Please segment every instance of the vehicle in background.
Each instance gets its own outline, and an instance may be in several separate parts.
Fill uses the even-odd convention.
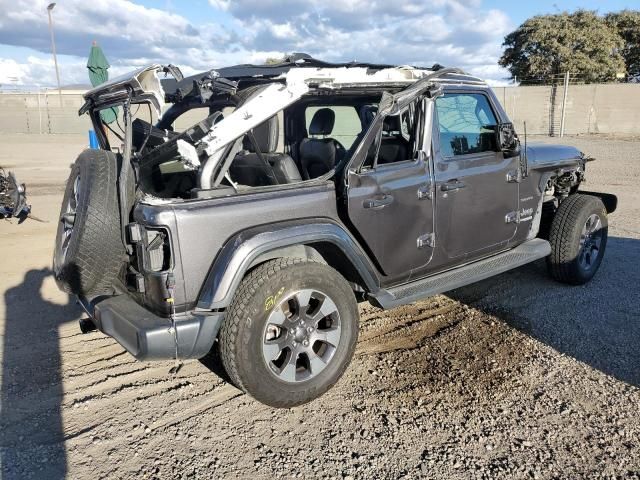
[[[26,188],[24,184],[19,184],[13,172],[7,172],[0,166],[0,219],[18,218],[20,224],[28,217],[30,217],[31,210],[31,206],[27,204],[26,195]]]

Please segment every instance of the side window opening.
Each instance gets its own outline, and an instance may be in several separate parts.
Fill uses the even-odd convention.
[[[309,137],[318,137],[323,138],[330,137],[334,139],[347,151],[352,146],[361,129],[361,125],[357,110],[354,106],[348,106],[336,105],[334,106],[310,106],[305,109],[305,126],[308,133]],[[315,134],[310,130],[311,124],[313,119],[320,110],[325,111],[325,109],[333,112],[334,119],[333,126],[330,132],[323,132],[323,134]]]
[[[325,104],[301,103],[299,107],[289,107],[246,134],[242,139],[240,149],[233,152],[234,157],[229,166],[229,180],[240,190],[253,187],[261,187],[295,183],[320,177],[329,172],[355,150],[361,140],[363,132],[370,122],[363,123],[360,117],[361,103],[355,98],[353,104],[329,105]],[[372,119],[378,106],[367,104],[369,115]],[[285,131],[285,122],[299,122]]]
[[[436,106],[439,124],[440,147],[444,156],[449,157],[497,150],[495,132],[497,121],[487,98],[482,94],[451,93],[440,97],[436,101]]]
[[[236,107],[221,101],[215,105],[205,105],[169,112],[156,124],[146,123],[137,131],[134,124],[134,151],[140,166],[142,191],[161,198],[205,198],[230,195],[252,189],[299,183],[324,176],[353,155],[377,112],[378,95],[336,97],[334,105],[327,96],[315,97],[308,96],[282,110],[227,145],[223,156],[217,160],[211,175],[210,189],[199,188],[200,167],[195,162],[189,163],[187,156],[190,152],[178,152],[177,143],[180,138],[197,148],[198,142],[210,129],[212,125],[230,115]],[[408,141],[411,121],[405,118],[402,125],[394,126],[394,134]],[[183,126],[200,119],[201,121],[181,132]]]
[[[283,133],[284,116],[282,111],[272,117],[248,132],[241,138],[241,149],[235,155],[230,164],[229,173],[231,180],[241,188],[246,187],[256,187],[294,183],[302,181],[300,172],[293,159],[285,151],[285,141]]]
[[[312,103],[306,98],[305,101],[279,112],[273,117],[244,135],[238,143],[239,147],[230,149],[233,159],[229,162],[228,181],[239,190],[255,187],[264,187],[302,182],[323,176],[341,162],[349,152],[348,148],[355,148],[360,140],[363,129],[358,111],[358,104],[329,105]]]
[[[360,124],[360,131],[345,156],[348,160],[352,157],[360,143],[361,143],[370,126],[373,122],[378,112],[378,104],[365,103],[358,106],[357,108]],[[362,166],[364,168],[371,168],[373,165],[377,155],[377,151],[379,143],[379,138],[378,138],[369,145],[365,159]]]
[[[397,115],[384,117],[380,146],[378,152],[377,165],[381,165],[399,162],[408,160],[412,160],[415,156],[417,148],[417,141],[419,126],[419,108],[417,108],[421,100],[417,100],[413,102]]]
[[[304,127],[303,132],[304,138],[300,139],[296,157],[300,166],[304,179],[311,179],[316,178],[325,174],[337,166],[349,160],[357,149],[377,113],[379,96],[372,97],[354,97],[347,99],[341,99],[341,105],[332,105],[325,102],[321,105],[309,103],[304,110]]]
[[[403,138],[409,142],[411,135],[410,133],[412,128],[412,120],[410,114],[408,110],[407,110],[400,115],[401,121],[401,131]]]
[[[304,110],[304,127],[305,137],[300,140],[298,151],[298,159],[303,179],[311,179],[319,177],[329,172],[344,159],[348,151],[354,144],[361,130],[361,124],[355,105],[317,105],[309,104]]]

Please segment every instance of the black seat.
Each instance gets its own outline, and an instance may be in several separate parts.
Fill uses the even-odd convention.
[[[277,147],[279,130],[277,117],[274,116],[253,129],[252,132],[259,154],[247,134],[243,140],[244,150],[237,154],[230,165],[229,172],[233,180],[240,184],[250,186],[261,186],[292,183],[301,181],[302,177],[293,159],[287,154],[274,152]]]
[[[359,113],[359,117],[361,125],[361,130],[355,138],[352,144],[345,154],[346,159],[350,159],[353,155],[366,134],[377,113],[377,105],[364,105],[360,107]],[[375,157],[375,145],[371,145],[369,149],[365,162],[365,165],[371,166]]]
[[[309,179],[316,178],[329,172],[341,158],[344,153],[344,148],[334,139],[325,137],[332,133],[335,121],[335,112],[329,108],[320,108],[314,115],[310,123],[308,132],[310,136],[321,136],[325,138],[305,138],[301,141],[299,149],[302,172],[305,179]]]
[[[386,116],[383,122],[383,134],[378,155],[378,164],[383,164],[392,163],[408,159],[409,148],[407,140],[402,136],[399,116]]]

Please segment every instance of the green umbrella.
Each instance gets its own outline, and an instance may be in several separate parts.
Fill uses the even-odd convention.
[[[96,44],[98,43],[94,41],[91,48],[87,64],[89,78],[93,87],[100,85],[108,80],[108,69],[110,66],[101,48]],[[115,107],[101,111],[101,117],[105,124],[109,124],[116,120],[117,114]]]

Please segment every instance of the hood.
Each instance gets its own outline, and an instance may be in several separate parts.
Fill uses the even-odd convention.
[[[565,166],[577,165],[584,162],[584,154],[575,147],[563,145],[553,145],[538,143],[529,143],[527,146],[527,160],[529,168],[538,169],[555,168]]]
[[[122,103],[131,95],[131,98],[137,100],[147,100],[151,102],[159,115],[164,105],[165,94],[160,82],[159,74],[163,71],[163,66],[153,64],[114,78],[90,90],[84,94],[85,102],[79,111],[80,116],[91,108],[100,108]]]

